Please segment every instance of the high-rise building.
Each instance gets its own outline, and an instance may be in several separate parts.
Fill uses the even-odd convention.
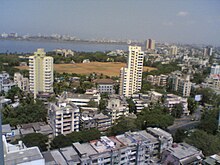
[[[149,50],[154,50],[155,48],[155,40],[150,39],[146,40],[146,48],[145,46],[146,50],[151,49]]]
[[[129,46],[129,52],[127,66],[126,68],[121,68],[120,73],[120,95],[129,96],[130,96],[134,93],[139,91],[141,89],[142,81],[143,62],[144,56],[144,52],[141,51],[141,47],[137,46]]]
[[[211,71],[210,75],[216,74],[220,74],[220,65],[216,64],[213,64],[211,67]]]
[[[35,98],[37,94],[39,92],[53,92],[53,58],[48,56],[46,56],[46,54],[44,51],[44,49],[37,49],[37,53],[36,51],[33,56],[29,56],[29,71],[30,91],[33,93]]]
[[[173,55],[177,55],[178,48],[177,47],[177,46],[174,45],[170,47],[170,54]]]
[[[172,91],[176,91],[181,95],[185,97],[190,96],[192,86],[192,82],[190,80],[190,76],[188,75],[183,76],[182,74],[178,74],[174,72],[175,73],[170,74],[169,79],[168,77],[169,86]]]
[[[203,49],[203,55],[206,56],[212,56],[213,48],[211,47],[207,47]]]

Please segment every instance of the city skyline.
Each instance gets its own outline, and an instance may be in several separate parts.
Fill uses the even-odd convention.
[[[203,0],[183,1],[174,1],[170,0],[164,1],[160,0],[152,1],[136,1],[132,0],[126,1],[102,1],[98,0],[90,1],[65,1],[65,3],[61,1],[53,1],[49,0],[45,1],[34,1],[20,0],[19,2],[2,0],[0,8],[2,12],[0,16],[1,23],[0,33],[7,32],[5,33],[15,32],[22,34],[39,34],[51,34],[55,33],[62,34],[73,35],[80,38],[87,39],[96,38],[94,39],[103,38],[114,39],[118,40],[122,39],[143,40],[150,38],[160,42],[170,42],[204,44],[212,44],[216,46],[220,45],[220,40],[219,38],[220,32],[217,28],[220,27],[220,13],[217,7],[220,5],[220,1],[216,0],[211,1]]]

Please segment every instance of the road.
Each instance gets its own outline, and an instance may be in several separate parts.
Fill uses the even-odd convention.
[[[201,111],[202,107],[200,105],[196,110],[194,114],[192,114],[194,115],[184,116],[178,119],[175,119],[174,123],[173,125],[168,127],[169,132],[171,133],[175,133],[177,129],[185,129],[187,130],[195,128],[199,124],[201,117]]]

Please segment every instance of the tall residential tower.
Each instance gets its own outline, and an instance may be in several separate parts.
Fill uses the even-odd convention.
[[[126,68],[121,68],[120,73],[120,95],[129,96],[130,96],[134,93],[139,91],[141,89],[142,81],[143,62],[144,56],[144,52],[141,51],[141,47],[137,46],[129,46],[129,52],[127,66]]]
[[[145,49],[147,50],[151,49],[149,50],[154,50],[155,48],[155,40],[149,39],[147,40],[146,41],[146,45]]]
[[[44,51],[44,49],[37,49],[37,53],[36,51],[33,56],[29,56],[29,71],[30,91],[35,94],[34,95],[35,99],[38,92],[53,92],[53,58],[48,56],[46,56],[46,54]]]

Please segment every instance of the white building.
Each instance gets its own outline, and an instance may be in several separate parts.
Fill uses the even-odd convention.
[[[60,134],[64,134],[65,135],[75,131],[79,131],[79,123],[80,119],[79,118],[79,108],[75,105],[72,103],[62,102],[58,102],[56,103],[50,103],[49,108],[49,113],[48,111],[50,125],[53,127],[54,135],[57,136]]]
[[[12,86],[16,85],[8,78],[10,77],[8,73],[4,71],[3,70],[1,74],[0,72],[0,92],[5,91],[3,92],[8,92],[12,87]]]
[[[53,58],[48,56],[46,56],[46,54],[44,51],[44,49],[37,49],[37,53],[36,51],[33,56],[29,56],[29,74],[30,86],[30,90],[33,94],[34,92],[35,99],[38,92],[53,92]]]
[[[70,92],[63,92],[63,95],[62,93],[61,98],[69,102],[73,103],[79,107],[87,107],[89,106],[89,102],[92,100],[98,104],[96,105],[98,105],[101,98],[100,94],[99,93],[93,94],[74,94]]]
[[[19,72],[16,72],[14,75],[14,83],[23,91],[29,91],[29,79],[24,77],[23,78],[23,74],[22,76]]]
[[[185,115],[189,115],[188,105],[187,98],[183,98],[179,96],[172,94],[167,94],[167,97],[165,99],[165,103],[164,103],[166,107],[168,107],[170,111],[172,111],[174,107],[178,104],[182,104],[183,110],[183,114]]]
[[[210,75],[216,74],[220,74],[220,65],[216,64],[213,64],[211,67],[211,71]]]
[[[32,147],[28,148],[21,142],[23,141],[19,141],[18,144],[14,145],[7,143],[5,136],[3,136],[3,141],[4,155],[4,159],[5,165],[41,165],[45,165],[45,160],[38,147]]]
[[[191,96],[190,95],[192,86],[192,82],[190,80],[190,76],[188,75],[182,76],[182,74],[178,74],[174,73],[170,75],[168,79],[170,88],[171,90],[176,91],[181,95],[185,97]]]
[[[112,123],[115,123],[117,119],[118,119],[123,116],[127,116],[129,112],[128,104],[127,103],[124,97],[123,97],[116,95],[110,95],[110,97],[108,101],[107,110],[108,114],[111,118],[112,119]]]
[[[143,62],[144,56],[144,52],[141,51],[141,47],[137,46],[129,46],[129,51],[127,67],[125,68],[121,68],[120,73],[120,95],[129,96],[130,96],[134,93],[139,91],[141,89],[142,81]]]

